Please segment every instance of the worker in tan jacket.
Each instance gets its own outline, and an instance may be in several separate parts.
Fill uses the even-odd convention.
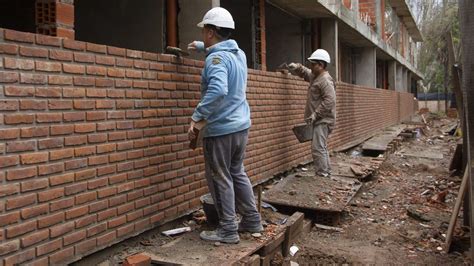
[[[305,121],[313,126],[312,151],[312,155],[314,162],[315,171],[317,176],[328,177],[331,173],[331,169],[329,155],[327,147],[327,139],[334,126],[336,118],[336,105],[335,82],[326,69],[330,61],[330,57],[327,51],[318,48],[308,59],[311,65],[309,68],[297,63],[292,63],[287,66],[293,75],[297,75],[304,79],[310,83],[308,90],[305,111]]]

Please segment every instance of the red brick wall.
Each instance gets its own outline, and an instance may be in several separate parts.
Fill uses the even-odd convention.
[[[365,17],[367,14],[370,19],[370,24],[375,30],[375,26],[377,22],[376,19],[376,7],[375,0],[359,0],[359,13],[360,17]]]
[[[200,205],[199,197],[207,191],[203,175],[203,159],[201,150],[189,151],[186,131],[193,108],[198,102],[200,74],[204,62],[63,39],[0,29],[0,259],[0,265],[33,261],[53,264],[70,262],[189,212]],[[268,178],[277,173],[310,159],[308,144],[298,144],[291,131],[293,125],[302,122],[307,85],[304,81],[278,73],[249,70],[248,97],[252,111],[252,126],[246,161],[246,169],[254,182]],[[411,95],[398,94],[392,91],[363,88],[340,83],[337,90],[339,123],[331,139],[331,146],[336,147],[369,132],[399,122],[399,104],[410,106]]]

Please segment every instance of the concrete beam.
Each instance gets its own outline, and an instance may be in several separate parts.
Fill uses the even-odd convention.
[[[321,48],[326,50],[330,54],[331,60],[331,64],[328,65],[328,70],[330,74],[335,80],[339,80],[338,66],[337,65],[339,61],[338,54],[338,23],[336,19],[321,19]]]
[[[376,88],[376,47],[367,47],[365,48],[358,48],[353,50],[356,56],[355,64],[355,68],[356,84],[359,85],[374,88]]]

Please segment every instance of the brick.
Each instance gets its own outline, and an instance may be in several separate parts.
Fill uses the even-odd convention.
[[[50,87],[48,88],[36,88],[35,96],[37,97],[46,98],[57,98],[61,97],[62,90],[58,87]]]
[[[87,143],[87,136],[73,136],[71,137],[66,137],[65,140],[65,145],[68,146],[74,146],[83,145]]]
[[[66,174],[50,177],[50,185],[53,186],[60,185],[73,182],[74,180],[74,173],[69,173],[67,174]],[[71,151],[72,153],[72,150]],[[72,155],[71,156],[72,158]]]
[[[84,74],[85,72],[85,66],[74,64],[69,64],[63,63],[63,64],[62,68],[65,73],[74,74]]]
[[[4,263],[5,261],[5,265],[20,265],[24,262],[31,260],[35,257],[35,248],[24,251],[18,252],[11,256],[5,258]]]
[[[84,216],[80,218],[75,220],[76,228],[76,229],[86,227],[92,224],[96,223],[97,219],[96,215],[94,214],[92,215]]]
[[[0,156],[0,169],[8,167],[15,166],[19,164],[19,156]],[[0,193],[1,196],[1,192]],[[1,188],[0,190],[1,191]]]
[[[41,152],[37,153],[21,154],[21,163],[24,164],[35,164],[44,162],[48,161],[48,156],[49,158],[48,152]]]
[[[126,52],[126,56],[132,58],[138,58],[138,59],[142,58],[142,52],[140,51],[132,50],[128,50],[127,48]]]
[[[36,221],[30,221],[28,222],[24,222],[18,225],[6,228],[6,234],[7,238],[13,238],[36,230]]]
[[[28,57],[47,58],[49,54],[48,50],[47,49],[32,47],[20,46],[20,50],[19,51],[20,55]]]
[[[59,163],[44,165],[42,165],[38,166],[38,175],[42,176],[44,175],[48,175],[58,173],[60,173],[64,171],[64,163],[60,162]]]
[[[28,219],[32,218],[48,213],[49,209],[49,208],[48,204],[41,204],[43,205],[39,205],[28,208],[25,208],[21,210],[21,217],[24,219]]]
[[[16,212],[12,212],[5,214],[0,214],[0,226],[2,226],[3,227],[7,225],[14,224],[20,221],[20,212],[18,211]]]
[[[74,152],[76,157],[80,157],[89,156],[95,154],[96,150],[95,146],[86,146],[88,147],[83,147],[75,148]]]
[[[49,76],[48,77],[48,84],[53,85],[72,85],[73,82],[73,78],[69,76],[51,75]]]
[[[57,239],[38,246],[36,249],[37,251],[37,256],[41,256],[55,251],[61,249],[62,245],[62,239]]]
[[[19,106],[19,102],[16,100],[0,100],[0,111],[14,111],[18,110]]]
[[[45,101],[33,100],[29,100],[25,99],[20,101],[20,110],[46,110],[47,106],[47,102]]]
[[[56,148],[62,148],[64,145],[64,139],[62,138],[52,138],[48,139],[42,139],[38,141],[38,149],[40,150]],[[58,131],[54,131],[56,134],[51,134],[53,135],[57,135],[57,132]]]
[[[23,32],[11,30],[5,30],[4,37],[6,40],[22,42],[29,43],[34,43],[35,37],[35,35],[30,33]]]
[[[38,228],[45,228],[50,227],[53,225],[60,223],[64,221],[64,216],[65,216],[63,212],[59,212],[59,213],[54,214],[44,217],[38,219]]]
[[[63,118],[65,122],[73,122],[84,121],[85,119],[85,112],[67,112],[69,113],[64,113]]]
[[[20,76],[20,83],[24,84],[28,84],[43,85],[47,83],[47,76],[43,74],[35,74],[25,73],[21,73]]]
[[[107,246],[114,242],[115,241],[117,236],[115,231],[112,231],[112,232],[105,234],[101,236],[97,237],[97,245],[100,246]]]
[[[49,100],[48,103],[48,108],[51,110],[71,110],[73,106],[73,105],[72,101],[68,100]]]
[[[109,46],[108,45],[107,50],[108,54],[112,55],[121,56],[122,56],[122,57],[126,55],[126,50],[124,48],[120,48]]]
[[[49,228],[49,230],[51,238],[55,238],[59,236],[65,235],[65,234],[70,232],[74,230],[75,226],[75,223],[72,221],[67,223],[57,225]]]
[[[93,112],[87,112],[86,115],[86,120],[89,121],[94,121],[105,120],[106,118],[106,112],[100,111],[97,111]]]
[[[74,198],[68,198],[64,199],[56,201],[50,203],[50,211],[52,212],[69,208],[73,206],[74,206]]]
[[[56,62],[50,62],[40,61],[36,61],[35,65],[35,69],[38,71],[51,72],[61,72],[61,64]]]
[[[123,265],[124,266],[147,266],[151,265],[151,258],[148,256],[141,253],[140,254],[136,254],[128,257],[124,260]]]
[[[12,86],[6,86],[5,89],[5,94],[6,96],[21,97],[30,97],[35,95],[35,91],[34,87]],[[1,71],[0,73],[0,80],[1,78]],[[1,83],[1,79],[0,81]]]
[[[113,79],[101,78],[96,78],[96,84],[95,82],[96,87],[112,87],[114,86],[114,82]],[[100,72],[97,72],[97,76],[99,73]],[[105,74],[107,73],[105,70]]]
[[[85,50],[86,46],[87,45],[83,42],[73,40],[69,39],[63,39],[63,47],[68,49],[81,51]]]
[[[29,138],[40,137],[44,137],[48,136],[49,132],[49,128],[47,127],[31,127],[27,128],[21,128],[21,132],[20,134],[22,138]],[[1,138],[1,130],[0,132],[0,140]]]
[[[87,70],[86,73],[90,75],[105,76],[106,76],[107,72],[107,68],[99,66],[87,66]],[[96,79],[96,83],[97,85],[97,81]],[[110,88],[110,85],[109,86]]]
[[[68,135],[74,132],[74,125],[55,125],[51,126],[51,136]]]
[[[63,237],[65,247],[66,246],[75,243],[76,243],[86,238],[86,232],[85,230],[81,230],[67,235]]]
[[[21,246],[22,248],[26,248],[33,245],[45,240],[48,239],[49,235],[49,234],[48,230],[44,230],[42,231],[36,232],[25,237],[21,238]]]
[[[111,66],[115,65],[115,59],[114,57],[104,56],[96,56],[96,64]]]
[[[94,55],[81,53],[74,53],[74,61],[81,63],[93,63],[95,62],[95,58]]]
[[[79,181],[92,178],[96,176],[96,169],[85,169],[87,170],[80,171],[75,173],[75,180],[78,181]],[[96,147],[91,147],[94,148]]]
[[[49,184],[48,179],[44,178],[37,178],[37,179],[26,181],[21,183],[21,190],[22,192],[26,192],[41,189],[46,188],[48,185]]]
[[[0,43],[0,54],[11,54],[13,55],[18,54],[19,49],[18,46],[19,45],[14,44]]]
[[[0,256],[2,256],[19,250],[20,248],[20,241],[17,239],[13,240],[8,242],[0,243]]]
[[[62,113],[39,113],[37,114],[36,115],[36,122],[39,123],[57,123],[62,121]]]
[[[45,35],[37,34],[36,36],[35,34],[36,39],[36,43],[40,45],[44,45],[48,46],[59,47],[61,46],[61,39],[56,37],[47,36]]]
[[[125,70],[117,68],[108,68],[107,70],[107,74],[109,77],[124,78],[125,76]],[[1,76],[1,71],[0,74],[0,82],[2,81]],[[12,79],[13,81],[11,82],[17,82],[13,79]],[[14,74],[16,74],[15,72]]]
[[[37,168],[35,167],[27,167],[29,168],[24,168],[8,170],[7,173],[7,177],[6,175],[8,181],[23,179],[34,177],[37,175]]]
[[[112,217],[116,216],[117,211],[115,210],[117,209],[107,209],[107,210],[100,212],[99,212],[97,217],[98,219],[98,221],[102,221]],[[93,212],[92,210],[91,212]]]
[[[133,60],[124,58],[116,58],[116,65],[122,67],[132,68],[133,66]]]
[[[49,53],[49,58],[53,60],[63,61],[67,61],[69,62],[73,60],[73,53],[69,51],[55,50],[50,50]]]
[[[11,58],[6,57],[4,60],[4,68],[7,69],[29,70],[31,70],[35,69],[35,64],[34,60],[23,59]]]
[[[8,140],[15,139],[19,137],[19,129],[15,128],[12,128],[8,129],[0,129],[0,140]]]
[[[50,255],[49,256],[49,262],[51,265],[55,265],[68,264],[65,262],[71,261],[71,260],[74,256],[74,247],[70,247],[68,248],[64,248],[60,251],[57,252]]]
[[[92,97],[101,98],[105,98],[107,95],[107,91],[102,89],[98,89],[90,88],[86,90],[86,96],[92,98]]]
[[[87,166],[87,160],[85,159],[76,159],[78,160],[69,161],[65,163],[66,170],[71,170],[76,169],[83,168]]]
[[[78,255],[84,255],[91,252],[96,246],[97,240],[98,239],[95,238],[91,239],[84,241],[81,242],[75,246],[75,253]]]
[[[95,84],[95,79],[91,77],[74,77],[73,80],[73,84],[77,86],[94,86]]]
[[[66,218],[67,220],[76,218],[84,215],[88,213],[88,207],[86,206],[81,206],[83,207],[78,207],[67,211],[66,214]]]
[[[14,72],[6,72],[0,71],[0,83],[15,83],[19,81],[19,74]]]
[[[8,125],[28,124],[32,124],[34,121],[34,114],[29,114],[18,113],[14,114],[5,114],[4,119],[4,123]]]
[[[87,229],[87,237],[91,237],[106,231],[107,229],[107,223],[103,223],[96,225]]]
[[[92,213],[100,211],[108,208],[108,200],[103,200],[101,201],[95,202],[91,204],[89,208],[89,212]]]
[[[45,191],[38,193],[38,200],[39,202],[52,201],[52,200],[60,198],[64,196],[64,188],[62,187],[59,188],[49,189]]]

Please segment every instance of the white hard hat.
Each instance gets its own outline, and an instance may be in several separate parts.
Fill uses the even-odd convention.
[[[330,56],[328,52],[326,50],[322,49],[317,49],[316,51],[312,53],[310,57],[307,59],[310,61],[318,60],[323,61],[329,64],[330,62]]]
[[[204,27],[204,25],[208,24],[213,25],[219,27],[226,28],[235,29],[235,24],[232,15],[225,9],[221,7],[214,7],[205,14],[202,21],[196,25],[199,27]]]

